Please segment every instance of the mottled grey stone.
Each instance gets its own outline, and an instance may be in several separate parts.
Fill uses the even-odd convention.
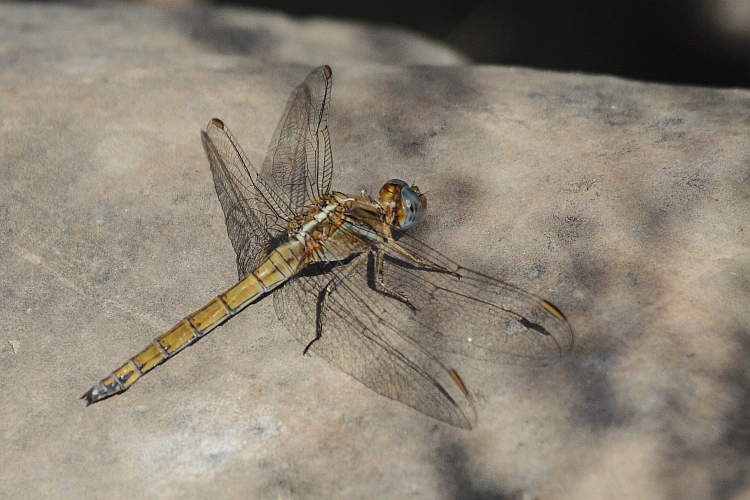
[[[0,492],[9,498],[413,498],[735,498],[750,493],[750,249],[750,92],[647,84],[608,77],[552,73],[505,67],[437,66],[462,61],[450,52],[398,31],[324,21],[300,22],[270,14],[210,8],[166,11],[134,6],[88,8],[0,4],[0,437]],[[234,283],[234,258],[199,137],[200,128],[214,115],[228,123],[256,165],[260,163],[290,91],[320,62],[333,65],[334,81],[330,120],[337,190],[375,190],[391,176],[415,182],[429,195],[429,213],[417,234],[459,261],[541,294],[566,312],[577,337],[573,354],[548,367],[504,366],[465,360],[460,370],[475,395],[479,424],[470,432],[449,427],[372,392],[318,358],[307,356],[276,319],[270,299],[262,301],[142,379],[128,393],[87,408],[78,396],[186,314]]]

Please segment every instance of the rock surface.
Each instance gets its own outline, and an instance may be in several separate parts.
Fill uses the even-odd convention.
[[[750,495],[750,226],[750,91],[660,86],[611,78],[496,67],[437,66],[462,62],[454,53],[397,31],[319,21],[307,23],[255,12],[205,9],[165,11],[139,7],[86,8],[0,4],[0,371],[0,492],[7,498],[408,498],[736,498]],[[253,162],[260,164],[290,91],[320,62],[333,65],[334,83],[330,120],[337,190],[375,190],[391,176],[417,182],[430,198],[429,216],[417,233],[455,259],[545,296],[566,313],[576,333],[576,349],[561,362],[547,367],[505,366],[466,360],[461,370],[475,396],[479,421],[473,432],[451,428],[372,392],[318,358],[307,356],[275,317],[271,299],[262,301],[156,370],[123,395],[87,408],[79,398],[91,385],[181,318],[235,281],[234,258],[199,137],[199,129],[214,115],[228,123]]]

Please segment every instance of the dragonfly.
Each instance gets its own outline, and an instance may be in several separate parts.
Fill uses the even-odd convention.
[[[405,231],[419,222],[427,207],[426,195],[416,187],[396,178],[386,181],[375,199],[363,191],[355,196],[330,190],[333,167],[328,121],[332,76],[330,66],[317,67],[292,94],[261,169],[257,172],[226,125],[215,117],[201,134],[229,236],[236,254],[239,281],[160,336],[82,395],[88,405],[125,391],[147,373],[272,291],[276,315],[303,347],[303,354],[316,354],[382,396],[399,401],[428,416],[457,427],[470,429],[478,422],[473,398],[452,360],[463,356],[491,362],[545,364],[563,357],[573,346],[573,333],[563,313],[550,302],[503,281],[459,265]]]

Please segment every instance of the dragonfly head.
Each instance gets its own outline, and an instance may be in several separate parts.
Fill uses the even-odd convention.
[[[407,229],[419,221],[423,213],[427,207],[427,203],[425,195],[421,193],[417,186],[409,186],[403,181],[399,179],[391,179],[384,184],[380,189],[379,198],[380,203],[384,205],[389,205],[394,209],[395,219],[401,229]]]

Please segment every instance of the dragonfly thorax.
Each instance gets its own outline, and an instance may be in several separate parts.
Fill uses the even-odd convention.
[[[328,237],[333,229],[341,224],[348,209],[348,204],[354,199],[338,193],[325,195],[311,204],[303,213],[295,218],[289,225],[289,235],[301,241],[311,238],[324,238]]]
[[[409,186],[403,181],[399,179],[390,179],[381,187],[379,195],[379,201],[382,206],[390,206],[394,212],[396,222],[401,229],[407,229],[415,224],[420,220],[423,213],[427,207],[426,197],[422,194],[417,186]]]

